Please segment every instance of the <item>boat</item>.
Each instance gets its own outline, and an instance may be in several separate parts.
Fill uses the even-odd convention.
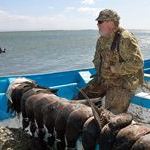
[[[6,92],[9,85],[12,82],[17,78],[20,77],[25,77],[36,81],[39,85],[55,89],[59,89],[58,92],[58,96],[66,98],[72,100],[75,95],[77,94],[79,89],[85,86],[91,80],[91,76],[95,74],[96,72],[94,68],[90,68],[86,69],[76,70],[71,71],[59,72],[54,73],[36,74],[22,75],[18,75],[4,76],[0,77],[0,121],[13,117],[11,113],[7,113],[7,103]],[[139,117],[140,117],[148,122],[150,122],[150,117],[149,119],[150,113],[150,93],[146,92],[138,91],[135,95],[131,100],[131,104],[129,108],[129,112],[131,112],[136,115],[140,114]],[[150,59],[144,61],[144,77],[145,81],[150,83]]]

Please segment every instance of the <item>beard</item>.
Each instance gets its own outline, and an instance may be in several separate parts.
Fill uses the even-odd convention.
[[[100,29],[99,32],[100,36],[105,36],[103,37],[108,36],[108,33],[104,32],[103,33]]]
[[[100,36],[105,37],[109,37],[110,36],[112,32],[104,32],[103,30],[103,33],[100,29],[99,32]]]

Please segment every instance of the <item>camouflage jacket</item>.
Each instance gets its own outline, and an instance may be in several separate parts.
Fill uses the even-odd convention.
[[[119,45],[119,49],[118,51],[114,50],[112,52],[111,47],[112,43],[114,39],[115,33],[114,33],[109,37],[102,37],[101,35],[97,41],[95,55],[93,61],[94,64],[99,78],[104,79],[104,81],[115,86],[123,86],[123,87],[131,90],[135,90],[139,85],[143,83],[143,60],[138,43],[137,39],[135,38],[133,34],[126,30],[122,29]],[[111,67],[115,68],[115,72],[112,72]]]

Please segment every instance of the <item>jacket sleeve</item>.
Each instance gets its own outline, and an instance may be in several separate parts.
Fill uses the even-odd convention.
[[[122,38],[120,42],[121,42],[120,45],[120,52],[119,50],[120,55],[123,60],[121,63],[117,64],[116,64],[115,68],[116,66],[116,74],[122,75],[133,74],[138,72],[139,70],[139,69],[143,68],[143,59],[141,54],[140,49],[138,42],[135,37],[131,34],[129,34],[131,35],[125,38]]]
[[[99,49],[100,45],[100,39],[98,39],[96,45],[96,50],[94,56],[93,63],[95,67],[97,74],[101,73],[100,72],[101,60],[101,58]]]

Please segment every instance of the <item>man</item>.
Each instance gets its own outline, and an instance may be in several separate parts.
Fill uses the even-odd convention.
[[[100,12],[96,20],[100,35],[97,41],[95,54],[93,62],[95,66],[97,73],[94,78],[83,91],[91,98],[94,97],[99,97],[106,96],[105,101],[105,107],[109,110],[116,114],[126,112],[129,106],[130,100],[133,95],[135,91],[139,86],[143,84],[143,61],[138,42],[134,35],[128,31],[124,29],[119,27],[119,22],[120,18],[116,12],[112,10],[106,9]]]

